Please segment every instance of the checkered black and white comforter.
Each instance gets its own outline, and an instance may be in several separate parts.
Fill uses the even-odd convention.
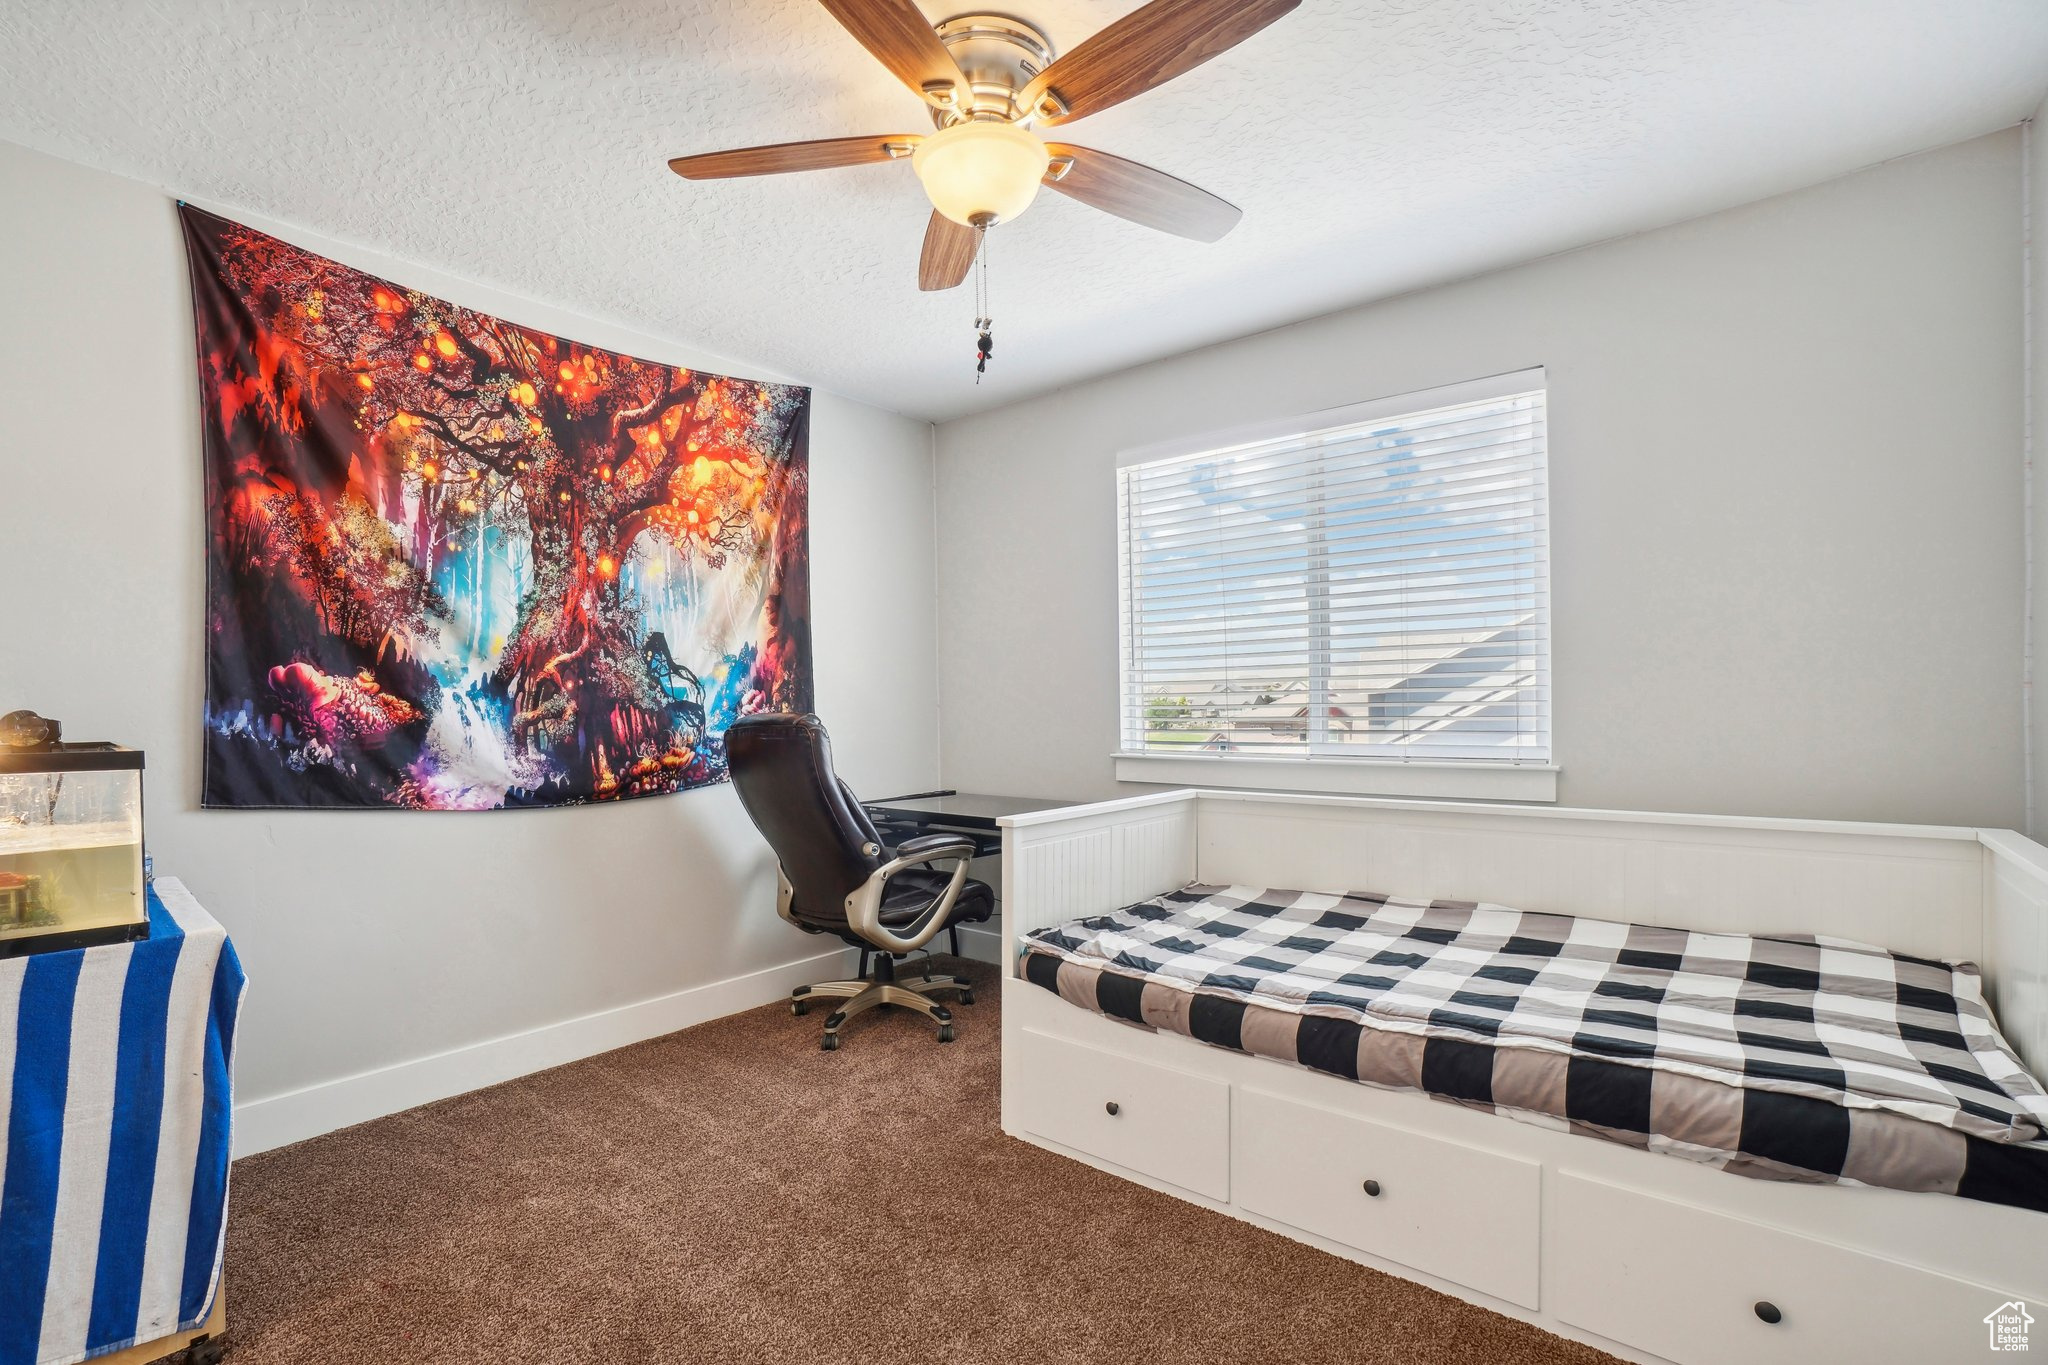
[[[1915,958],[1847,941],[1692,932],[1461,902],[1196,885],[1113,913],[1038,931],[1026,939],[1024,975],[1086,1008],[1234,1048],[1676,1154],[1754,1175],[1946,1191],[2048,1209],[2048,1097],[1998,1033],[1973,967]]]

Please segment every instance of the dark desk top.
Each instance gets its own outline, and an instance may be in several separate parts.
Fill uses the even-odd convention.
[[[953,792],[889,798],[864,804],[871,817],[880,820],[961,828],[995,830],[997,818],[1077,804],[1072,801]]]

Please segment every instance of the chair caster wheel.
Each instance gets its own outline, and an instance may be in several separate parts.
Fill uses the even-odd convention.
[[[953,1027],[948,1023],[940,1027],[937,1032],[937,1041],[941,1043],[949,1043],[954,1041],[955,1035]]]
[[[821,1039],[821,1051],[837,1051],[839,1047],[839,1039],[837,1035],[828,1033]]]
[[[807,1003],[801,1000],[791,1001],[791,1013],[795,1016],[802,1016],[807,1015],[809,1008]]]
[[[972,1006],[975,1002],[975,998],[972,990],[967,990],[960,993],[958,1000],[961,1005]]]

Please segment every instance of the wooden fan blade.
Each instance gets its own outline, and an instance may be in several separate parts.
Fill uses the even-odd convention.
[[[913,133],[887,136],[841,138],[759,146],[676,158],[667,163],[673,171],[687,179],[729,178],[834,168],[889,160],[908,155],[922,139]]]
[[[820,0],[824,7],[873,55],[913,91],[936,102],[951,102],[944,92],[949,86],[964,90],[965,78],[930,22],[911,0]]]
[[[1242,217],[1242,210],[1205,190],[1156,169],[1099,151],[1060,143],[1049,143],[1047,148],[1055,163],[1045,182],[1052,189],[1101,210],[1157,230],[1211,243],[1228,233]],[[1058,174],[1062,159],[1067,159],[1064,174]]]
[[[1094,35],[1056,60],[1027,85],[1016,102],[1019,111],[1037,111],[1037,122],[1049,125],[1067,122],[1102,110],[1165,83],[1239,44],[1297,7],[1299,0],[1154,0]]]
[[[979,235],[975,229],[957,223],[934,210],[926,230],[919,265],[919,288],[924,291],[938,291],[956,287],[964,280],[973,262],[979,242]]]

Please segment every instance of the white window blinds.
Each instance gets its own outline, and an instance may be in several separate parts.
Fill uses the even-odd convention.
[[[1119,494],[1123,749],[1126,753],[1549,764],[1550,724],[1545,394],[1540,370],[1340,410],[1121,469]]]

